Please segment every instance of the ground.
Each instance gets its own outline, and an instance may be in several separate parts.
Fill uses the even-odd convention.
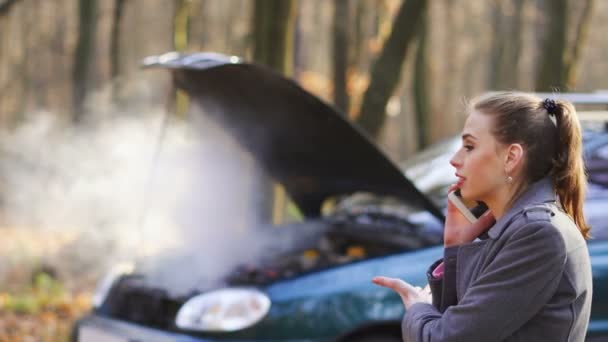
[[[94,283],[89,276],[85,277],[68,279],[53,266],[46,265],[40,260],[46,260],[47,253],[51,253],[70,241],[69,237],[56,234],[47,234],[22,228],[16,229],[0,228],[0,287],[0,342],[27,341],[68,341],[72,323],[90,310]]]

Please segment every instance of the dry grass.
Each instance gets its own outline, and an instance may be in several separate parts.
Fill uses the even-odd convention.
[[[0,341],[68,341],[71,328],[74,321],[90,310],[90,293],[73,294],[66,292],[58,282],[44,273],[37,277],[35,284],[31,288],[15,293],[0,293]]]
[[[76,319],[83,316],[91,307],[92,286],[90,281],[76,281],[72,279],[56,278],[40,270],[41,261],[72,239],[66,235],[62,236],[57,234],[47,235],[25,229],[12,229],[0,228],[3,238],[0,242],[0,255],[2,276],[0,280],[0,342],[27,341],[68,341],[72,325]]]

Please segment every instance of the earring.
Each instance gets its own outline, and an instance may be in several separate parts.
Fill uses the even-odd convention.
[[[506,180],[508,184],[511,184],[513,182],[513,178],[510,176],[508,176]]]

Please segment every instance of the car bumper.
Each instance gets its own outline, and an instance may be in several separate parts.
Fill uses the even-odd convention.
[[[142,326],[97,315],[91,314],[78,321],[75,325],[72,332],[72,342],[167,342],[211,342],[215,341],[230,342],[253,342],[257,341],[278,342],[278,340],[241,340],[211,339],[196,337],[184,334],[175,333]],[[289,340],[292,342],[329,342],[324,339],[304,340]]]
[[[95,342],[99,341],[116,342],[137,342],[141,341],[158,342],[198,342],[213,341],[194,337],[187,335],[177,334],[112,319],[92,314],[80,320],[76,323],[72,332],[72,341],[77,342]]]

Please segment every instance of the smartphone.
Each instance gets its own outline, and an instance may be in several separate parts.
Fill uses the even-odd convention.
[[[477,202],[477,204],[470,209],[463,201],[460,193],[460,189],[456,189],[455,191],[448,193],[448,198],[456,207],[463,215],[469,222],[474,223],[484,212],[488,210],[488,207],[482,202]]]

